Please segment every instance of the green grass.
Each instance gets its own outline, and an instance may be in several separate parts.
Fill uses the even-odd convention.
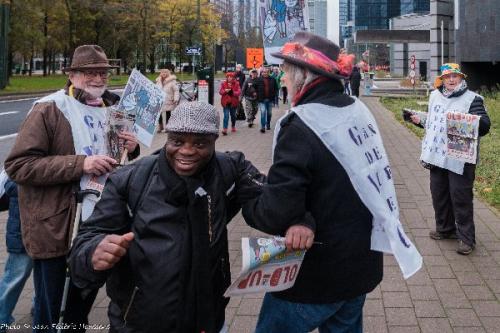
[[[499,147],[500,131],[500,93],[491,93],[485,95],[485,104],[492,124],[489,133],[485,136],[481,138],[480,151],[480,161],[476,170],[476,179],[474,186],[476,193],[487,202],[498,210],[500,210],[500,151]],[[401,113],[404,107],[423,111],[427,111],[427,105],[419,106],[416,101],[428,101],[424,98],[397,98],[381,97],[381,103],[394,114],[396,119],[421,139],[425,131],[409,123],[403,121]]]
[[[67,75],[52,75],[44,77],[36,75],[31,77],[16,75],[10,78],[8,87],[0,91],[0,95],[7,95],[15,93],[33,93],[43,91],[61,89],[65,84],[67,79]],[[128,79],[128,75],[114,75],[109,78],[108,82],[109,86],[124,86]],[[174,73],[180,81],[186,81],[194,79],[193,74],[179,73]],[[158,75],[158,73],[152,74],[148,73],[146,76],[153,81]],[[216,78],[224,77],[224,74],[217,73]]]

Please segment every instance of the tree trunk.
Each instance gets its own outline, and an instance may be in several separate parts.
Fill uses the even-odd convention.
[[[34,48],[34,44],[32,41],[31,48],[30,62],[29,71],[29,76],[31,77],[33,72],[34,62],[34,55],[35,51]]]
[[[43,76],[47,76],[47,68],[48,62],[47,64],[48,52],[47,48],[48,26],[48,15],[47,6],[45,3],[44,10],[44,23],[43,27],[44,37],[43,58]]]
[[[143,8],[141,9],[142,27],[142,65],[140,70],[144,75],[146,71],[146,51],[147,47],[146,43],[147,29],[147,6],[146,1],[143,1]]]
[[[155,73],[155,47],[153,46],[151,46],[149,57],[150,64],[149,65],[150,73],[153,74]]]
[[[68,45],[69,49],[68,52],[70,60],[71,62],[72,53],[75,47],[73,39],[74,39],[73,26],[73,12],[71,7],[70,0],[65,0],[66,7],[68,15]],[[65,62],[66,60],[66,55],[65,57]]]

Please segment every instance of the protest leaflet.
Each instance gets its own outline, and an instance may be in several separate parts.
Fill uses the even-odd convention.
[[[146,77],[141,74],[138,70],[134,69],[129,78],[122,97],[117,108],[136,118],[133,127],[133,132],[137,135],[137,139],[146,146],[150,147],[155,133],[156,124],[159,118],[162,105],[165,98],[163,91]]]
[[[287,252],[285,244],[285,238],[281,237],[252,237],[250,238],[242,238],[242,269],[238,277],[228,288],[225,293],[224,297],[263,292],[272,292],[284,290],[292,287],[299,272],[306,250],[299,251]]]
[[[468,163],[475,164],[477,159],[478,133],[480,116],[465,113],[455,112],[447,112],[446,116],[447,142],[447,156]]]

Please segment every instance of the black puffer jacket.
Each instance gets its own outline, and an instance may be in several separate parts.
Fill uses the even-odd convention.
[[[109,307],[110,324],[116,332],[177,332],[181,333],[218,332],[224,323],[224,313],[228,300],[222,296],[230,281],[230,275],[226,225],[240,209],[240,202],[245,201],[245,195],[253,196],[254,191],[260,191],[251,181],[239,181],[239,175],[255,175],[260,181],[264,180],[255,168],[238,152],[217,154],[199,177],[180,177],[168,166],[163,148],[159,155],[145,158],[112,174],[107,183],[102,197],[96,206],[93,214],[81,227],[70,256],[70,263],[73,281],[79,287],[92,288],[101,286],[106,282],[107,292],[111,300]],[[91,257],[98,243],[108,234],[122,234],[133,231],[135,237],[126,255],[113,269],[103,272],[93,271]],[[230,195],[225,194],[234,185],[234,189]],[[207,194],[197,191],[201,186]]]
[[[372,223],[372,215],[363,203],[354,188],[346,171],[315,134],[294,112],[280,121],[281,129],[278,135],[274,155],[274,160],[268,174],[268,184],[263,187],[262,194],[256,199],[251,200],[243,206],[243,215],[248,223],[268,233],[275,234],[284,234],[292,224],[307,212],[311,214],[315,224],[304,223],[315,229],[315,241],[323,243],[314,245],[306,254],[296,281],[292,288],[272,294],[288,301],[303,303],[330,303],[351,299],[371,291],[381,282],[383,272],[382,253],[370,251]],[[339,81],[331,80],[317,85],[300,99],[297,104],[319,103],[340,108],[352,104],[355,100],[343,93],[343,86]],[[331,108],[332,117],[335,117],[335,108]]]

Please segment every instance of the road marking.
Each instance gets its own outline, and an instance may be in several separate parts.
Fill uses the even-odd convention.
[[[14,138],[19,134],[17,133],[13,133],[15,134],[3,135],[5,136],[0,136],[0,141],[8,140],[9,139]]]
[[[19,113],[21,111],[10,111],[1,113],[0,112],[0,116],[4,115],[15,114]]]
[[[38,99],[41,97],[32,97],[30,98],[25,98],[21,99],[11,100],[0,101],[0,104],[15,102],[25,101],[30,100]]]

